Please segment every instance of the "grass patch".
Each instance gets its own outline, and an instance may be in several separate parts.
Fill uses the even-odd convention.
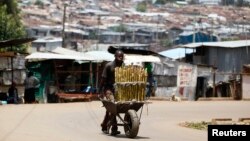
[[[202,121],[200,122],[188,122],[180,123],[180,127],[181,126],[194,129],[201,130],[207,130],[209,124],[210,126],[211,122],[208,122]]]

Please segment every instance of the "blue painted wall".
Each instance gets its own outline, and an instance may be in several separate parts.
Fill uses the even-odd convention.
[[[198,42],[214,42],[218,41],[217,37],[216,36],[212,36],[201,32],[196,32],[195,34],[195,40],[196,44]],[[176,45],[180,44],[184,44],[193,43],[193,37],[194,35],[192,34],[188,34],[190,35],[181,35],[180,34],[179,39],[175,40],[174,43]]]

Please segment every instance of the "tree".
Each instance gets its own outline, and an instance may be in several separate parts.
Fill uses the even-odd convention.
[[[162,47],[168,48],[172,46],[173,44],[173,42],[169,39],[164,39],[160,41],[161,46],[164,46]]]
[[[12,39],[21,38],[25,37],[26,33],[21,21],[21,19],[19,15],[19,11],[16,4],[16,1],[12,0],[1,0],[0,3],[0,41]],[[21,45],[17,46],[13,46],[13,51],[19,52],[22,53],[26,52],[27,46],[28,45]],[[2,48],[0,51],[8,51],[11,49],[9,48]]]
[[[157,0],[156,3],[157,4],[166,4],[167,0]]]
[[[178,0],[156,0],[156,2],[154,3],[163,5],[167,3],[172,3]]]
[[[147,10],[147,6],[146,2],[140,2],[142,3],[138,3],[136,9],[137,11],[142,12],[146,12]]]
[[[89,39],[93,39],[94,40],[98,39],[98,31],[90,31],[89,34]]]
[[[126,32],[127,30],[126,26],[124,24],[120,24],[119,26],[113,28],[114,31],[117,32]]]
[[[222,5],[227,5],[225,6],[230,5],[234,5],[235,3],[235,1],[233,0],[223,0],[221,1]]]
[[[17,16],[19,13],[20,12],[18,8],[17,7],[17,2],[14,0],[0,0],[0,6],[6,5],[7,7],[7,13],[9,14],[13,14],[11,15]]]
[[[42,8],[44,7],[44,3],[40,0],[35,0],[37,1],[33,4],[40,6],[38,7]]]

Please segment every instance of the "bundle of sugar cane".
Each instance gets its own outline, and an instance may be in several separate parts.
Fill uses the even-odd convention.
[[[143,101],[145,96],[146,85],[147,77],[147,70],[141,67],[131,65],[129,66],[115,68],[115,81],[116,85],[115,97],[117,101],[130,101],[132,100]]]

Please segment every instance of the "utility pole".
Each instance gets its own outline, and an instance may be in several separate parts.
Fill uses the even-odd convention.
[[[194,24],[193,37],[193,43],[195,43],[195,40],[196,36],[195,38],[196,30],[195,28],[196,24],[196,20],[194,20]]]
[[[158,44],[158,29],[160,17],[159,13],[157,16],[157,21],[156,34],[156,41]]]
[[[97,37],[96,50],[99,50],[99,40],[100,28],[101,20],[100,15],[98,15],[97,20],[98,24],[97,22],[98,26],[97,33]]]
[[[120,27],[120,31],[118,31],[119,33],[119,38],[118,41],[120,45],[122,41],[122,35],[124,26],[123,23],[123,17],[122,15],[121,24],[119,25]]]
[[[62,37],[62,47],[65,48],[66,47],[65,44],[65,28],[66,14],[66,9],[67,5],[65,2],[64,6],[63,15],[63,24]]]
[[[212,42],[213,41],[214,27],[214,19],[212,17],[209,21],[211,22],[211,28],[209,32],[210,32],[210,41]]]
[[[248,37],[247,38],[248,31],[247,33],[248,30],[246,26],[244,25],[248,25],[247,24],[246,20],[247,22],[246,16],[243,16],[243,22],[244,20],[243,28],[244,26],[243,30],[244,28],[243,32],[245,32],[246,48],[247,55],[248,53],[248,47],[247,43]]]
[[[124,21],[123,22],[124,19],[123,18],[124,14],[122,8],[121,0],[119,0],[119,7],[121,15],[121,20],[120,29],[119,34],[120,32],[118,42],[119,42],[119,46],[121,46],[122,38],[122,34],[124,27],[124,23],[123,25]]]
[[[200,12],[196,9],[194,9],[194,13],[195,15],[193,21],[194,21],[194,25],[193,36],[193,43],[197,42],[196,41],[195,38],[196,40],[196,29],[197,17],[197,13]],[[198,26],[198,28],[199,28],[199,27]]]
[[[65,48],[66,46],[65,37],[66,39],[65,33],[65,29],[66,15],[66,10],[67,6],[71,4],[72,2],[72,0],[69,1],[71,2],[67,3],[64,3],[63,16],[63,21],[62,25],[63,23],[62,27],[63,25],[62,36],[62,47]]]

